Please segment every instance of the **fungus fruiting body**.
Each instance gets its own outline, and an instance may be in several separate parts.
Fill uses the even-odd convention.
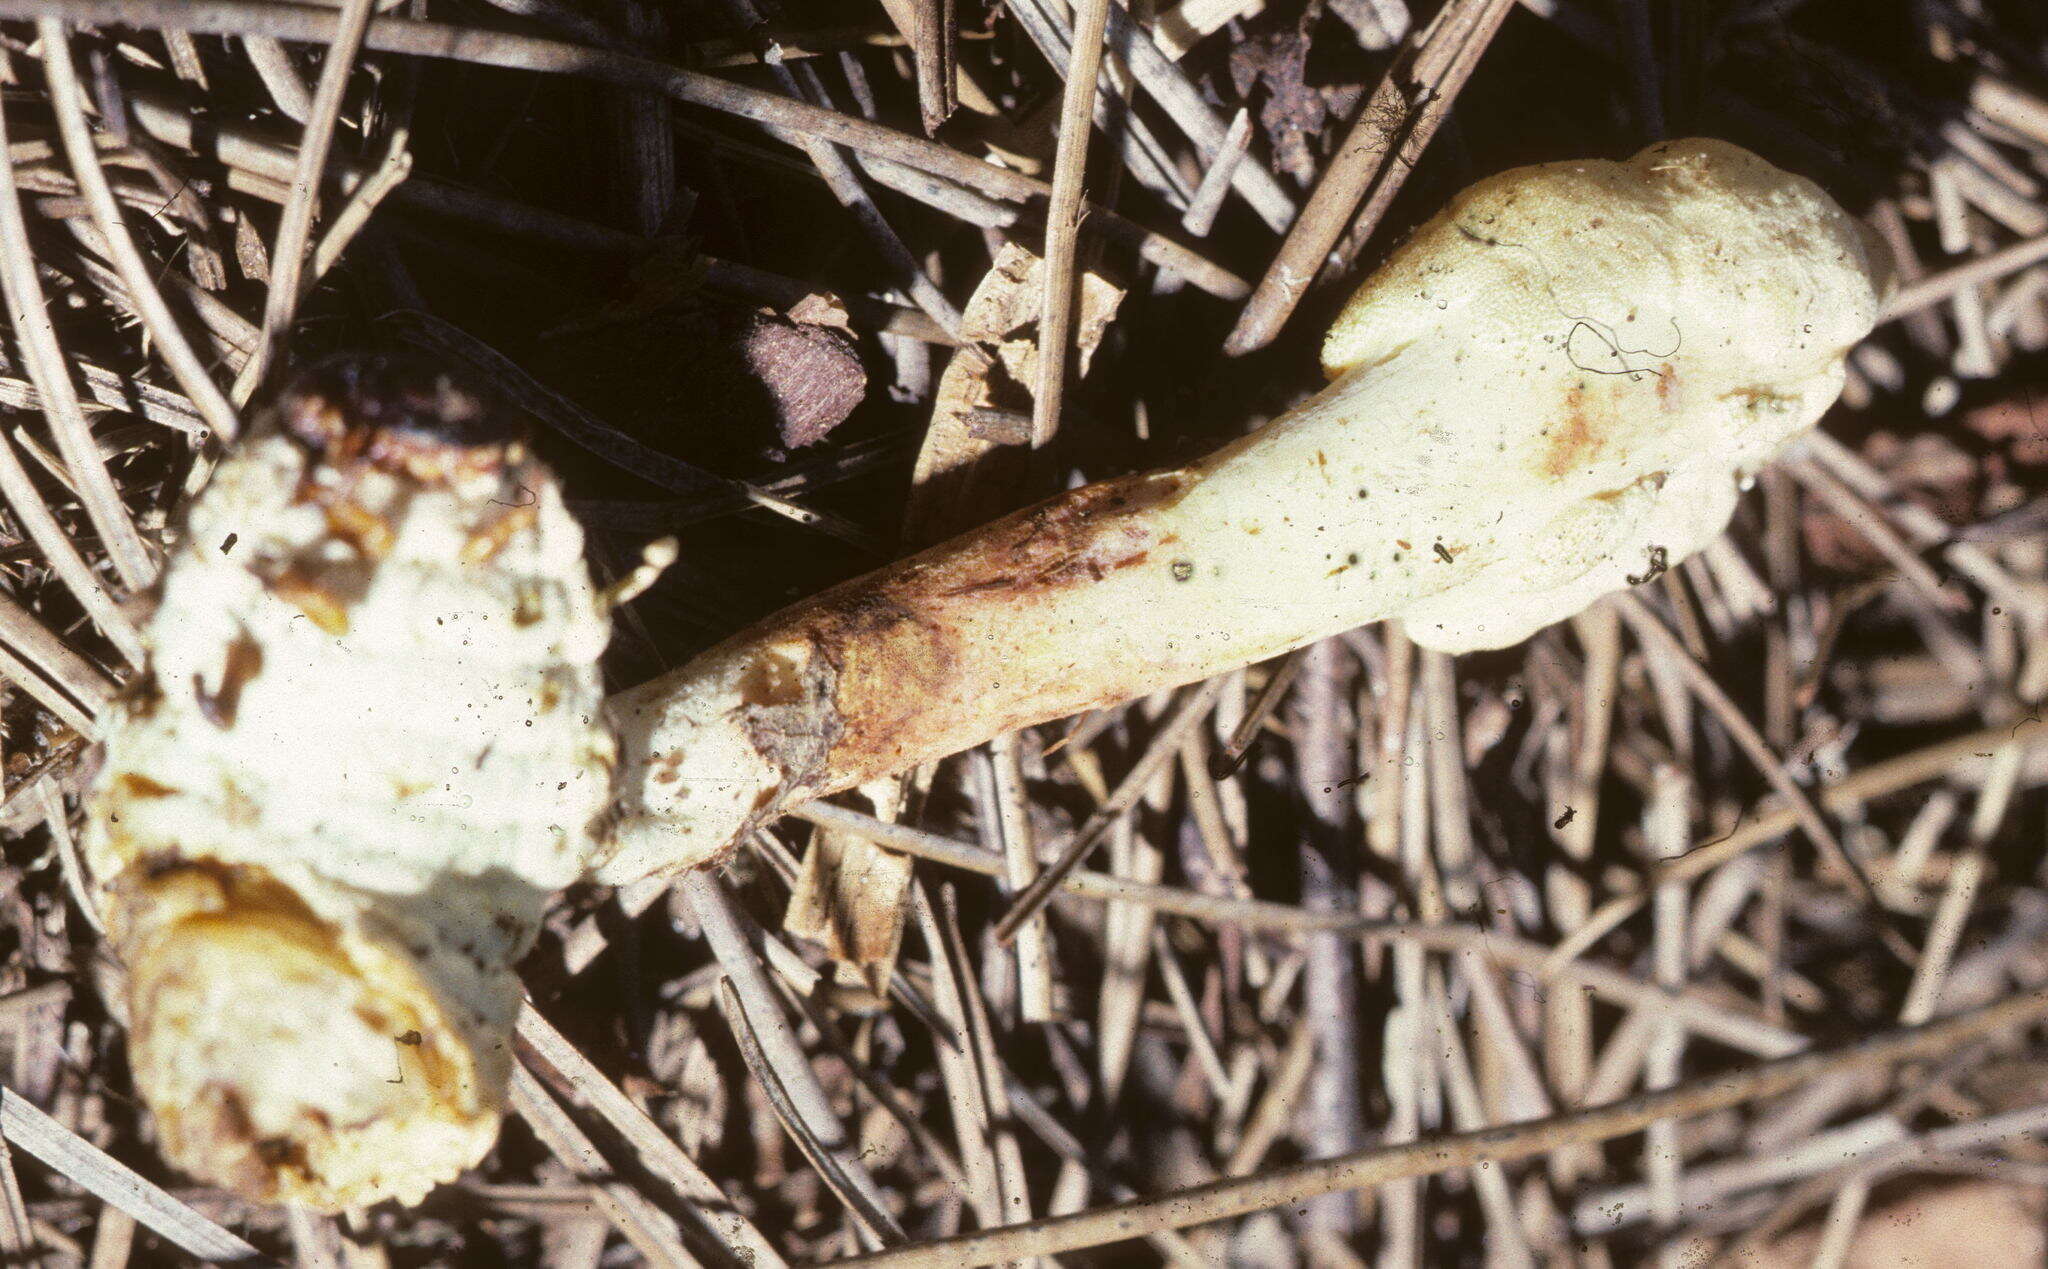
[[[997,733],[1205,677],[1374,620],[1399,617],[1417,642],[1451,652],[1508,645],[1701,548],[1725,527],[1744,479],[1834,402],[1846,352],[1875,322],[1881,272],[1855,222],[1815,186],[1725,142],[1690,140],[1657,145],[1626,162],[1567,162],[1513,170],[1475,184],[1414,234],[1350,301],[1323,345],[1330,387],[1279,419],[1189,467],[1086,485],[773,616],[610,705],[622,754],[620,825],[601,875],[615,882],[712,859],[780,807],[957,751]]]

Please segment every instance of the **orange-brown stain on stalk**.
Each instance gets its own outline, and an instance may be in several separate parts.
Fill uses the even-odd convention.
[[[1019,726],[1110,702],[1069,699],[1067,683],[1027,682],[1002,670],[1015,651],[1010,638],[989,628],[988,594],[1002,593],[1011,616],[1056,604],[1061,595],[1147,563],[1162,542],[1152,520],[1157,510],[1180,499],[1191,481],[1183,473],[1139,474],[1076,489],[1016,513],[972,538],[943,543],[880,572],[835,588],[743,638],[759,647],[739,682],[751,744],[787,778],[784,793],[820,795],[975,743],[994,717]],[[806,644],[810,654],[801,667],[785,651]]]

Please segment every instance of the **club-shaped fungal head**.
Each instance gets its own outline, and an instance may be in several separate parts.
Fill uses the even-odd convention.
[[[127,982],[131,1066],[171,1159],[192,1173],[250,1198],[332,1210],[394,1197],[410,1202],[477,1161],[496,1138],[520,993],[512,967],[531,944],[549,896],[581,875],[610,795],[613,743],[598,721],[607,614],[582,561],[582,538],[552,479],[489,397],[432,365],[368,355],[320,365],[301,375],[183,513],[146,638],[148,667],[106,719],[104,764],[88,796],[85,851]]]
[[[1451,651],[1507,645],[1578,611],[1599,596],[1645,580],[1704,546],[1726,527],[1740,486],[1839,396],[1846,352],[1872,328],[1890,273],[1878,243],[1817,186],[1724,141],[1689,139],[1655,145],[1624,162],[1560,162],[1505,172],[1462,191],[1362,285],[1329,332],[1322,357],[1337,386],[1357,385],[1359,442],[1406,454],[1389,491],[1417,505],[1451,503],[1419,514],[1406,538],[1474,552],[1475,575],[1435,594],[1419,594],[1401,615],[1417,642]]]

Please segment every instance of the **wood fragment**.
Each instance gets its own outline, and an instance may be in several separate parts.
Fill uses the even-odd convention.
[[[1157,21],[1157,30],[1163,53],[1177,61],[1184,57],[1194,46],[1232,20],[1252,17],[1265,9],[1265,0],[1180,0],[1161,13]]]
[[[1037,383],[1041,341],[1032,338],[1046,290],[1046,263],[1021,245],[1004,244],[964,310],[960,334],[974,346],[954,356],[942,375],[912,477],[912,490],[904,513],[903,538],[913,544],[934,543],[983,521],[989,514],[1024,505],[1035,491],[1020,463],[1019,443],[1029,444],[1029,416],[1022,440],[990,436],[975,412],[993,409],[1022,413],[1021,386]],[[1123,297],[1120,289],[1092,271],[1082,277],[1075,328],[1075,369],[1083,375]]]
[[[933,134],[959,106],[956,51],[958,34],[958,18],[953,0],[917,0],[915,7],[916,18],[911,33],[911,41],[917,68],[917,83],[921,114],[927,135]]]
[[[894,966],[904,920],[911,873],[910,861],[859,836],[821,829],[814,833],[784,918],[784,926],[791,934],[819,943],[833,959],[868,973],[871,982],[886,982]]]

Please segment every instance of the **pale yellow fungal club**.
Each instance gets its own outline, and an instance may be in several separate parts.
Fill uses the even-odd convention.
[[[612,703],[622,754],[621,827],[601,875],[614,882],[715,859],[782,807],[961,750],[994,734],[1209,676],[1375,620],[1400,617],[1415,641],[1451,652],[1505,646],[1689,555],[1723,531],[1745,480],[1836,400],[1846,352],[1873,327],[1884,273],[1856,222],[1814,185],[1725,142],[1690,140],[1657,145],[1626,162],[1566,162],[1512,170],[1476,184],[1423,226],[1357,292],[1323,345],[1330,387],[1284,416],[1192,465],[1079,488],[782,612]]]

